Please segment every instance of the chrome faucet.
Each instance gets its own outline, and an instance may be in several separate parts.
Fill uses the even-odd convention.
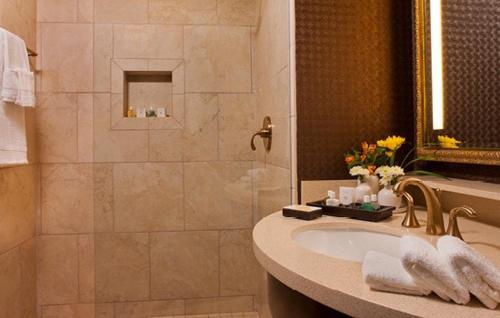
[[[427,220],[426,233],[432,235],[444,235],[446,231],[445,230],[443,216],[443,211],[439,200],[436,194],[433,189],[428,186],[422,181],[416,178],[408,177],[410,178],[404,178],[399,182],[395,185],[394,190],[395,193],[400,196],[404,193],[407,186],[412,185],[417,186],[423,193],[425,198],[427,211]]]

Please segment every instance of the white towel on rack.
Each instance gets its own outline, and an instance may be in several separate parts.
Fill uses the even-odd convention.
[[[29,107],[33,107],[35,103],[34,80],[34,76],[30,69],[29,61],[27,53],[27,49],[24,41],[14,34],[0,27],[0,100],[14,103],[18,105]]]
[[[470,298],[469,292],[458,280],[454,272],[444,258],[429,242],[417,237],[408,235],[401,238],[400,245],[401,260],[404,267],[410,275],[411,275],[420,283],[424,283],[426,287],[434,292],[443,299],[449,301],[450,299],[459,304],[465,304],[469,302]]]
[[[438,240],[437,246],[439,251],[449,263],[451,267],[455,272],[457,277],[461,283],[487,307],[491,309],[495,309],[500,301],[500,269],[495,266],[492,262],[476,251],[460,239],[450,236],[444,236]]]
[[[419,285],[411,275],[407,273],[402,264],[400,259],[381,253],[374,251],[369,251],[366,255],[363,262],[362,269],[363,279],[372,289],[390,292],[407,294],[412,295],[427,295],[431,293],[431,291]]]

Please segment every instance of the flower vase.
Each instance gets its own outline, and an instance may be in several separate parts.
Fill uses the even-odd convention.
[[[354,202],[357,203],[363,203],[363,197],[366,195],[370,195],[372,194],[372,190],[370,186],[367,182],[362,182],[361,179],[358,179],[358,184],[356,188],[355,189],[354,198]]]
[[[378,193],[380,189],[380,185],[379,181],[380,181],[379,177],[376,175],[369,175],[364,178],[364,181],[370,186],[371,190],[371,194],[376,194]]]
[[[397,208],[401,207],[402,203],[402,196],[399,196],[394,193],[393,189],[393,185],[386,185],[384,188],[379,191],[378,196],[378,200],[380,205],[385,206],[392,206],[396,208]]]

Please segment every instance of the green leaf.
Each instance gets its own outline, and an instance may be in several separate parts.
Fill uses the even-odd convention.
[[[408,162],[406,165],[402,166],[403,168],[404,169],[405,169],[412,164],[419,161],[424,160],[429,160],[433,158],[432,156],[421,156],[423,157],[418,157]]]
[[[410,156],[416,149],[416,147],[413,147],[406,155],[403,160],[401,164],[402,167],[406,167],[408,165],[405,165],[406,162]]]

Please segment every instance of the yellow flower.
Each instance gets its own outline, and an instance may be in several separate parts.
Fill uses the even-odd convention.
[[[386,148],[392,151],[394,151],[400,148],[403,143],[404,145],[405,139],[404,137],[396,136],[391,136],[384,139],[386,140],[381,140],[377,141],[377,145],[380,147]]]
[[[386,151],[385,153],[387,157],[391,158],[392,157],[394,153],[391,151]]]
[[[376,142],[378,143],[377,144],[379,147],[386,148],[386,141],[384,140],[380,140]]]
[[[450,137],[446,135],[438,135],[438,139],[439,143],[442,148],[452,149],[456,149],[460,147],[457,145],[461,143],[462,142],[454,138]]]

